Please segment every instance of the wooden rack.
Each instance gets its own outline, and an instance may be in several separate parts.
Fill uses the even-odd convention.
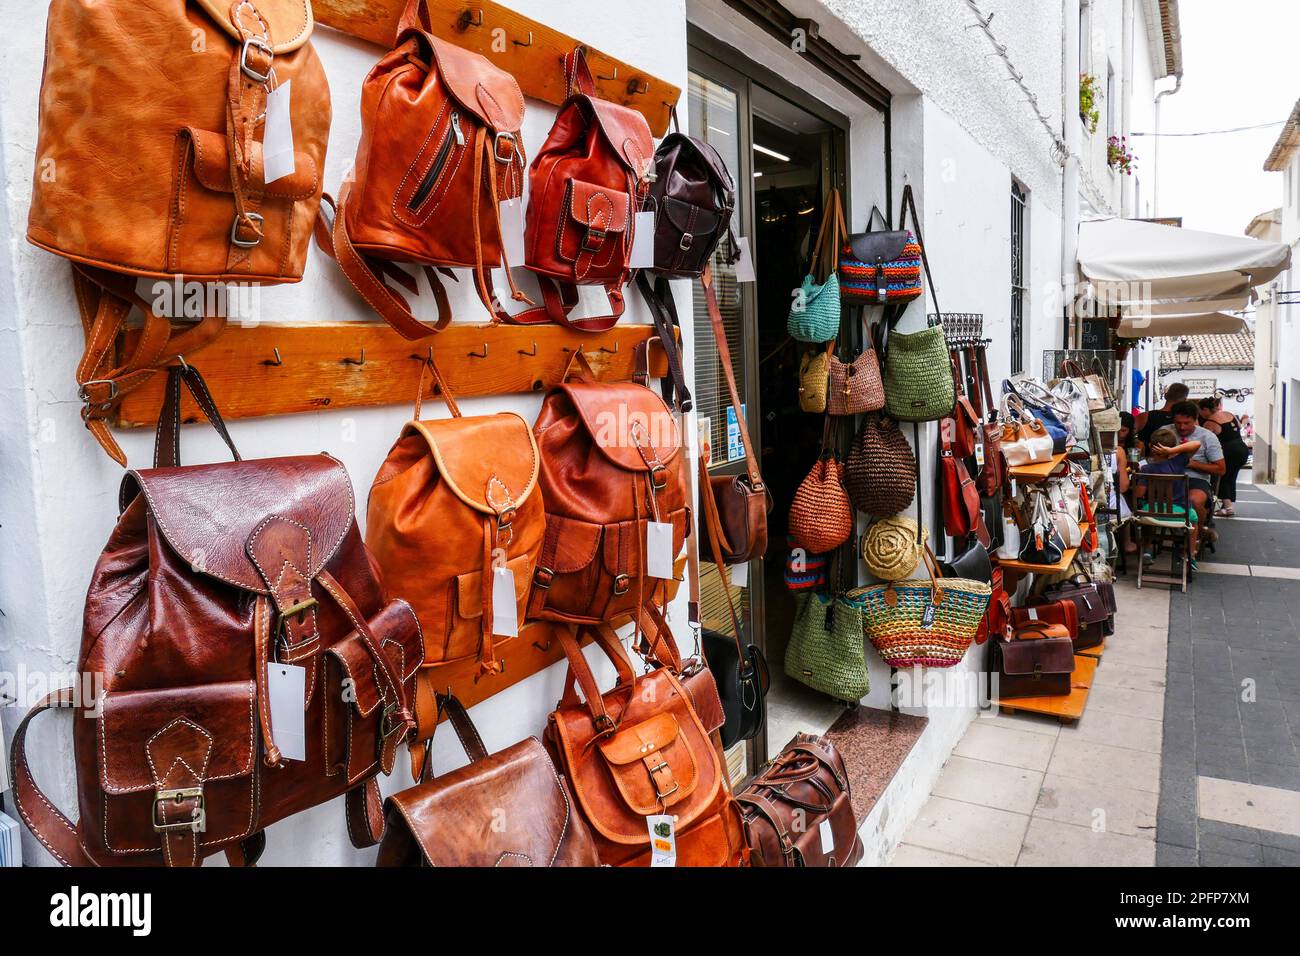
[[[669,127],[671,109],[679,99],[682,89],[599,51],[581,41],[490,0],[427,0],[433,35],[484,56],[516,78],[524,94],[557,106],[567,98],[562,58],[576,46],[583,45],[600,97],[641,111],[655,136],[662,136]],[[407,0],[314,0],[313,7],[317,22],[386,47],[391,47]],[[645,15],[654,16],[650,7],[645,8]]]

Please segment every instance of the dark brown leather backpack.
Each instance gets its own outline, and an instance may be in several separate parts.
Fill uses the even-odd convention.
[[[198,865],[204,857],[223,850],[233,862],[253,862],[263,847],[265,826],[346,792],[348,830],[355,846],[372,845],[383,831],[382,805],[375,776],[392,771],[398,746],[414,725],[409,703],[424,648],[415,614],[404,601],[388,601],[355,522],[352,483],[340,462],[326,455],[240,461],[197,371],[170,368],[154,469],[129,472],[123,480],[121,517],[95,569],[87,596],[79,672],[103,676],[95,701],[79,700],[71,688],[50,694],[23,719],[13,741],[12,769],[16,802],[22,819],[51,853],[65,865]],[[31,717],[53,707],[77,707],[73,728],[81,818],[74,825],[39,791],[28,766],[24,738]],[[236,456],[235,462],[184,467],[178,465],[179,401],[182,378]],[[274,739],[268,686],[277,667],[304,667],[303,759],[288,760]]]

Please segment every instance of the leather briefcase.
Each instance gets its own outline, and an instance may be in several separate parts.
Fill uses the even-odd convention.
[[[1075,665],[1073,644],[1065,626],[1040,622],[1032,622],[1015,627],[1012,639],[998,636],[993,643],[993,667],[998,673],[997,699],[1005,699],[1045,696],[1065,696],[1071,694],[1073,673]]]
[[[541,743],[533,736],[490,756],[467,712],[455,697],[437,696],[438,715],[445,712],[471,762],[443,776],[426,781],[390,797],[385,804],[387,824],[377,859],[377,866],[504,867],[599,866],[596,849],[582,817],[572,811],[571,795]]]
[[[865,853],[851,801],[848,775],[841,755],[827,738],[799,732],[736,798],[742,807],[754,865],[771,867],[855,867]]]
[[[345,793],[348,829],[355,846],[372,846],[383,832],[382,806],[375,775],[392,771],[398,748],[414,725],[409,702],[423,651],[416,615],[403,600],[388,601],[356,526],[351,482],[341,463],[326,455],[178,466],[179,403],[181,378],[229,445],[228,435],[196,370],[187,366],[171,369],[156,447],[158,468],[129,472],[123,480],[121,518],[96,566],[85,606],[80,673],[105,675],[98,715],[80,715],[93,701],[76,701],[73,688],[52,693],[22,721],[14,738],[15,796],[22,817],[48,850],[65,865],[197,865],[207,856],[224,850],[233,862],[250,862],[261,852],[266,826]],[[25,757],[26,724],[44,709],[73,706],[80,821],[74,825],[38,790]],[[271,683],[302,668],[302,740],[273,734]]]
[[[1076,574],[1070,579],[1048,585],[1041,594],[1043,600],[1068,600],[1074,603],[1078,612],[1081,639],[1087,631],[1086,639],[1092,642],[1088,646],[1095,646],[1104,640],[1106,625],[1113,613],[1096,584],[1086,574]]]

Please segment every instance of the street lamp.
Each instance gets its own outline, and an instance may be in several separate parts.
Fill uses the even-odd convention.
[[[1190,363],[1193,351],[1192,346],[1185,337],[1181,339],[1175,351],[1176,359],[1176,366],[1179,371],[1185,370]]]

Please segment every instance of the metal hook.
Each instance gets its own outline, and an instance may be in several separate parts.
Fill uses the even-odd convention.
[[[614,66],[612,75],[608,76],[602,75],[598,75],[596,79],[600,80],[612,81],[618,79],[618,68]]]
[[[649,92],[650,88],[648,81],[640,78],[632,78],[627,85],[627,91],[628,95],[643,95]]]
[[[190,368],[186,362],[183,355],[179,354],[178,353],[177,358],[181,368],[184,372],[189,372]]]
[[[481,9],[468,9],[463,12],[458,19],[457,24],[458,30],[464,31],[471,27],[481,27],[483,24],[483,10]]]
[[[517,350],[518,354],[532,357],[538,355],[537,347],[537,343],[533,341],[531,351],[520,349]]]
[[[434,364],[432,346],[429,346],[427,356],[421,356],[417,354],[412,354],[408,357],[412,360],[419,361],[430,366]]]
[[[486,359],[488,356],[488,346],[486,342],[484,342],[482,353],[474,352],[467,353],[469,357]]]
[[[528,42],[526,43],[513,38],[512,41],[515,45],[522,47],[531,47],[533,44],[533,35],[532,31],[528,31]]]
[[[599,351],[609,354],[618,354],[620,349],[620,342],[616,340],[615,347],[611,349],[604,346],[599,346]]]
[[[276,367],[282,366],[284,363],[278,348],[273,348],[274,360],[266,359],[261,362],[262,365]]]
[[[361,350],[361,354],[359,359],[355,359],[348,357],[341,358],[341,363],[346,365],[363,366],[366,364],[366,351],[364,347]]]

